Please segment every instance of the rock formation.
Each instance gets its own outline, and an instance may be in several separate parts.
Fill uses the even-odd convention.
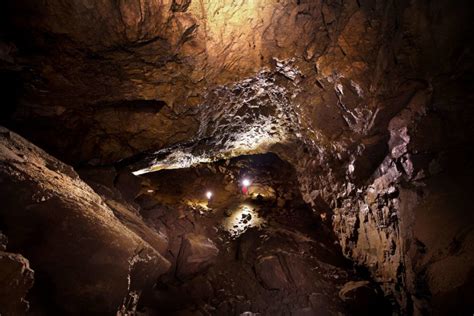
[[[7,315],[22,314],[28,310],[29,306],[29,302],[25,299],[28,291],[33,284],[34,274],[29,265],[29,261],[20,254],[5,252],[7,239],[2,233],[0,236],[1,241],[0,260],[0,265],[1,269],[0,278],[1,297],[0,302],[0,312]]]
[[[15,271],[1,282],[17,282],[7,306],[9,313],[26,310],[25,296],[31,285],[31,311],[43,311],[129,313],[164,309],[176,313],[175,296],[183,294],[183,309],[200,306],[192,312],[201,314],[278,313],[312,314],[325,299],[333,299],[327,313],[368,311],[354,306],[355,297],[376,297],[385,312],[388,301],[392,311],[404,315],[473,313],[474,221],[470,199],[473,188],[472,140],[474,136],[472,23],[474,14],[469,1],[287,0],[205,0],[61,1],[5,0],[0,5],[0,87],[4,100],[1,112],[0,175],[0,229],[10,242],[1,262]],[[304,245],[322,243],[328,257],[346,256],[358,273],[335,263],[325,271],[339,271],[340,280],[320,280],[321,275],[312,270],[313,258],[319,267],[323,257],[312,258]],[[250,271],[249,290],[245,295],[218,280],[237,267],[225,262],[235,250],[237,261]],[[281,294],[307,279],[322,281],[325,292]],[[287,228],[279,219],[284,218],[287,224],[300,225],[308,208],[322,240],[300,227]],[[259,255],[239,262],[247,236],[258,239]],[[248,175],[258,178],[249,195],[242,198],[238,181]],[[281,302],[269,309],[263,303],[271,291],[278,292]],[[215,193],[210,201],[198,199],[208,187]],[[37,293],[41,288],[54,289],[46,298]],[[254,290],[257,280],[266,292]],[[286,239],[297,240],[293,246],[284,243]],[[256,205],[243,205],[246,198]]]
[[[46,313],[61,312],[71,314],[79,314],[83,312],[100,313],[114,313],[129,294],[151,288],[155,280],[169,268],[170,264],[151,246],[121,223],[112,211],[94,191],[81,180],[74,170],[12,132],[2,128],[0,132],[1,160],[0,168],[1,198],[4,203],[0,214],[2,221],[2,230],[8,237],[10,250],[21,253],[27,257],[35,274],[41,276],[36,282],[44,292],[36,295],[48,297],[41,302],[50,306],[40,306]],[[28,265],[28,260],[19,255],[5,254],[4,259],[6,265],[17,261],[19,273],[26,275],[19,280],[24,283],[27,291],[32,272]]]

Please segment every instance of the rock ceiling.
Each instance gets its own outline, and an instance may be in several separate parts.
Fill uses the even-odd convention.
[[[394,62],[401,64],[412,53],[404,51],[403,32],[392,32],[398,22],[394,14],[403,9],[375,3],[301,1],[190,1],[178,2],[144,1],[124,2],[106,1],[95,3],[78,1],[66,4],[54,0],[41,5],[26,0],[10,4],[16,15],[9,17],[16,30],[23,32],[24,36],[4,45],[5,60],[15,61],[9,69],[26,81],[20,110],[14,112],[14,120],[23,124],[23,129],[32,129],[31,121],[45,129],[45,136],[37,135],[38,141],[53,150],[69,148],[60,155],[70,162],[98,161],[107,163],[147,150],[159,149],[191,138],[197,133],[200,124],[194,115],[196,106],[204,103],[210,89],[254,77],[263,69],[276,69],[275,60],[291,61],[302,76],[297,84],[302,92],[292,104],[300,106],[303,123],[312,130],[320,131],[329,139],[339,138],[343,130],[365,130],[384,105],[380,103],[379,96],[394,97],[394,87],[414,85],[389,74],[408,69],[392,67]],[[164,107],[151,104],[132,105],[151,100],[160,102]],[[58,133],[69,136],[60,140],[53,136]],[[59,120],[63,124],[49,124],[50,120]],[[74,131],[78,129],[85,131],[79,137]]]

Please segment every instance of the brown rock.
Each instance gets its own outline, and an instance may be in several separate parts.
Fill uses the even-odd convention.
[[[294,316],[313,316],[320,315],[319,313],[314,310],[310,307],[307,307],[303,308],[297,309],[291,312],[291,315]]]
[[[261,257],[255,265],[255,269],[257,276],[261,281],[264,287],[271,290],[274,289],[280,289],[287,288],[290,284],[287,276],[285,273],[278,257],[279,256],[271,255],[269,256]]]
[[[248,188],[248,193],[251,197],[252,199],[256,199],[259,195],[265,200],[275,200],[276,198],[276,191],[271,187],[272,186],[255,183]]]
[[[352,312],[359,315],[366,314],[370,314],[376,311],[380,312],[383,311],[383,306],[381,306],[383,301],[373,286],[367,281],[351,281],[346,283],[340,291],[339,296],[349,307]]]
[[[0,251],[0,315],[11,316],[25,314],[28,309],[29,305],[25,298],[29,289],[33,286],[34,280],[34,273],[29,264],[29,261],[21,255]]]
[[[365,292],[365,291],[370,292],[371,292],[370,287],[370,282],[368,281],[351,281],[346,283],[340,291],[339,293],[339,297],[344,301],[355,300],[359,294]]]
[[[219,250],[211,240],[205,236],[192,233],[184,235],[181,245],[177,262],[177,270],[176,274],[178,278],[187,278],[205,270],[210,266],[211,266],[219,252]]]
[[[126,170],[122,170],[122,171],[118,173],[115,183],[115,187],[121,192],[123,198],[129,202],[133,202],[142,188],[142,181],[138,177],[133,175],[130,171]]]
[[[93,190],[80,180],[76,173],[70,168],[22,138],[2,127],[0,131],[0,179],[2,207],[0,212],[5,230],[12,248],[21,250],[29,259],[37,275],[51,284],[55,290],[49,293],[55,305],[55,309],[71,314],[90,313],[111,314],[116,312],[129,291],[141,291],[150,288],[157,278],[169,268],[170,264],[153,248],[121,223]],[[45,285],[37,282],[34,287]]]
[[[4,0],[2,6],[3,19],[0,44],[0,85],[12,104],[8,104],[8,125],[72,162],[113,163],[123,158],[195,139],[200,127],[202,104],[211,106],[204,116],[217,123],[207,136],[222,140],[243,134],[242,130],[224,135],[230,123],[250,112],[257,117],[267,111],[257,96],[269,90],[253,83],[219,100],[235,110],[250,90],[259,91],[246,101],[257,111],[252,112],[247,108],[222,120],[215,120],[217,102],[204,96],[235,89],[233,83],[262,78],[258,73],[265,67],[276,73],[279,91],[288,90],[288,95],[274,94],[271,104],[289,98],[282,114],[292,116],[290,139],[280,139],[278,154],[293,163],[298,172],[302,194],[309,204],[319,194],[334,211],[334,230],[346,256],[366,268],[404,308],[409,296],[428,297],[420,288],[428,288],[442,310],[452,312],[463,293],[474,293],[465,283],[473,278],[470,268],[472,230],[462,225],[470,222],[470,203],[452,208],[463,212],[445,221],[444,214],[456,214],[449,208],[474,190],[458,181],[443,184],[446,188],[464,186],[462,194],[446,195],[445,187],[430,194],[431,185],[427,183],[428,208],[417,209],[416,220],[411,220],[415,203],[412,199],[391,204],[384,193],[388,187],[415,187],[421,191],[429,172],[415,159],[431,159],[450,150],[472,148],[472,98],[472,45],[468,40],[472,32],[472,14],[467,1],[404,1],[396,5],[389,1],[201,1],[179,0],[156,1],[90,0],[60,1]],[[42,179],[32,187],[12,186],[4,194],[34,197],[31,205],[25,202],[21,207],[36,210],[36,203],[51,203],[48,195],[35,196],[37,187],[46,194]],[[212,160],[217,157],[216,143],[206,144],[197,150]],[[67,168],[44,176],[68,174],[74,179],[74,172]],[[237,155],[257,152],[241,151],[239,146],[225,148]],[[415,125],[405,120],[407,114],[417,114]],[[419,286],[420,270],[426,271],[427,279]],[[287,71],[286,61],[293,59],[295,68]],[[6,170],[8,177],[16,178],[16,170]],[[23,160],[6,152],[6,159]],[[462,302],[472,302],[471,298],[463,294]],[[260,149],[278,152],[274,146]],[[447,222],[455,233],[443,228]],[[194,161],[194,157],[184,156],[182,160]],[[431,208],[443,214],[432,216]],[[208,89],[222,84],[220,91]],[[387,147],[390,153],[382,163]],[[267,122],[278,116],[270,114]],[[398,208],[398,203],[411,205]],[[375,191],[365,191],[371,185]],[[408,284],[397,284],[406,279]]]

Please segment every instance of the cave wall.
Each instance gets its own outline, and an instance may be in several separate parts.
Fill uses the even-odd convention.
[[[0,211],[0,219],[2,234],[2,250],[0,260],[2,268],[2,291],[8,291],[2,299],[0,311],[6,315],[23,315],[28,309],[28,300],[34,301],[32,314],[62,314],[79,315],[84,313],[103,314],[115,314],[121,305],[126,311],[134,296],[150,290],[158,277],[169,269],[170,263],[161,254],[160,240],[148,233],[143,239],[137,229],[131,229],[121,222],[116,215],[93,190],[81,180],[74,170],[14,133],[0,126],[0,178],[2,207]],[[25,294],[33,286],[26,299]]]
[[[344,74],[329,85],[336,96],[336,103],[342,107],[340,118],[346,121],[336,128],[338,136],[329,139],[330,146],[323,147],[311,142],[305,142],[313,156],[309,157],[304,152],[296,159],[301,171],[300,182],[307,201],[326,216],[333,216],[332,224],[346,255],[367,268],[389,295],[393,295],[406,313],[425,313],[444,314],[450,311],[465,313],[471,309],[472,273],[470,242],[472,235],[472,212],[466,197],[472,189],[462,178],[472,176],[472,164],[467,162],[471,154],[473,109],[472,104],[472,68],[471,44],[461,40],[472,28],[464,19],[472,12],[466,4],[434,2],[427,4],[413,2],[386,7],[380,25],[385,32],[379,30],[379,39],[368,46],[378,48],[378,52],[370,51],[367,56],[376,56],[361,77],[354,73],[343,73],[347,56],[334,57],[334,61],[319,81],[324,88],[331,70],[337,69]],[[350,28],[351,33],[361,32],[355,39],[363,38],[366,33],[360,21]],[[338,125],[309,119],[308,125],[317,123],[318,127]],[[353,71],[357,67],[347,67]],[[350,48],[358,47],[351,43]]]

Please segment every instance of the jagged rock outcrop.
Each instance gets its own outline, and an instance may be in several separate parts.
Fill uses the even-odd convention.
[[[310,60],[324,51],[329,42],[325,28],[334,21],[324,23],[321,10],[339,15],[339,5],[328,5],[317,2],[274,1],[266,3],[240,2],[191,1],[188,5],[176,5],[176,1],[147,1],[90,3],[81,1],[68,4],[53,0],[41,4],[28,0],[4,2],[5,24],[9,26],[2,31],[6,40],[1,54],[6,70],[5,76],[14,76],[25,80],[25,85],[16,87],[23,91],[21,111],[12,110],[16,128],[34,137],[33,141],[51,149],[69,162],[111,162],[145,150],[162,148],[168,145],[189,139],[196,133],[198,125],[193,108],[202,102],[207,88],[240,80],[253,75],[273,63],[273,58],[286,59],[295,55]],[[16,38],[16,32],[24,34],[33,41]],[[60,140],[49,136],[59,133],[69,136]],[[40,125],[45,131],[41,134],[31,133]],[[75,133],[78,128],[86,132],[81,135]],[[35,116],[34,125],[29,120]],[[56,150],[68,147],[68,151]],[[291,32],[283,31],[282,25]]]
[[[153,285],[157,278],[169,268],[170,264],[151,246],[126,227],[115,217],[113,212],[91,188],[81,181],[74,170],[12,132],[2,127],[0,131],[0,175],[2,207],[0,213],[2,229],[9,239],[9,248],[26,256],[35,272],[35,286],[39,286],[43,289],[48,288],[49,306],[41,306],[46,313],[61,312],[70,314],[93,313],[115,313],[129,294],[137,294]]]

